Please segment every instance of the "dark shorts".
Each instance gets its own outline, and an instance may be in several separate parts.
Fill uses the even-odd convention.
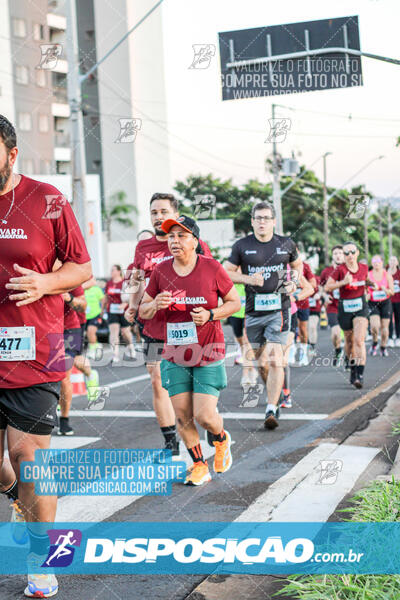
[[[57,422],[56,409],[58,403],[60,391],[60,382],[47,383],[39,384],[24,388],[16,388],[10,389],[4,388],[0,389],[0,430],[4,430],[8,425],[26,433],[41,435],[49,435]]]
[[[308,321],[310,313],[310,309],[308,308],[306,309],[298,309],[296,314],[299,321],[305,322]]]
[[[312,316],[318,316],[316,317],[320,318],[320,311],[310,311],[310,316],[309,314],[310,318]]]
[[[246,331],[249,342],[254,347],[260,348],[267,343],[278,343],[285,346],[290,328],[290,321],[291,319],[290,308],[286,308],[279,311],[271,311],[271,313],[255,317],[250,315],[246,315]]]
[[[244,328],[244,318],[243,318],[231,316],[228,319],[228,323],[232,328],[234,335],[236,338],[240,338],[243,336]]]
[[[83,352],[85,336],[86,325],[86,321],[85,323],[81,323],[81,327],[80,325],[81,331],[81,341],[80,352],[77,354],[82,354]]]
[[[369,312],[370,316],[374,315],[378,315],[382,319],[390,319],[392,315],[392,304],[390,299],[387,299],[379,302],[369,301],[368,304]]]
[[[102,319],[101,319],[100,315],[90,319],[87,319],[86,324],[86,326],[94,326],[98,327],[101,323]]]
[[[338,313],[327,313],[329,327],[331,328],[335,326],[339,325],[338,317]]]
[[[71,360],[68,360],[68,356],[71,359],[80,354],[82,350],[83,336],[83,331],[82,326],[78,328],[68,329],[64,330],[64,341],[66,360],[66,370],[72,368]]]
[[[339,300],[338,313],[338,321],[341,328],[345,331],[352,330],[353,328],[353,319],[358,317],[362,317],[369,318],[369,311],[367,302],[364,296],[362,298],[362,308],[355,312],[345,312],[343,305],[343,300]]]
[[[298,325],[297,312],[295,312],[295,313],[291,315],[291,321],[290,330],[295,336],[296,334],[297,327]]]
[[[145,364],[157,362],[161,362],[162,359],[161,356],[164,346],[164,341],[162,340],[153,338],[148,336],[143,333],[144,325],[140,320],[135,320],[139,328],[140,334],[143,340],[143,348],[144,360]]]
[[[125,318],[123,314],[112,314],[108,313],[108,323],[109,325],[117,323],[122,328],[130,327],[132,325]]]

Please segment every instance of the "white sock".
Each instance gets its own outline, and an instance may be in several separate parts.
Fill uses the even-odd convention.
[[[276,405],[268,403],[267,405],[266,412],[271,411],[275,414],[276,413],[276,409],[277,409]]]

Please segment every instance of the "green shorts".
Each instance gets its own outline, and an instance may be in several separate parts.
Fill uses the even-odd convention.
[[[224,360],[213,362],[206,366],[196,367],[187,367],[170,362],[166,360],[161,360],[161,372],[162,386],[167,389],[170,397],[182,393],[190,391],[195,393],[208,394],[218,398],[220,391],[227,386],[227,377],[225,367]]]

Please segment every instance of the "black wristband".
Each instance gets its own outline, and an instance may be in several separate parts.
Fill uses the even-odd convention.
[[[209,321],[213,321],[214,319],[214,313],[212,309],[209,309],[210,317],[209,316]]]

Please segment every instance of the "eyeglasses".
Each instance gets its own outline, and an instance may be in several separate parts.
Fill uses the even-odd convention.
[[[349,254],[355,255],[357,251],[356,250],[352,250],[350,251],[344,251],[344,255],[347,256],[351,255]]]
[[[257,216],[252,219],[259,222],[269,221],[274,220],[274,217],[267,217],[261,216]]]

